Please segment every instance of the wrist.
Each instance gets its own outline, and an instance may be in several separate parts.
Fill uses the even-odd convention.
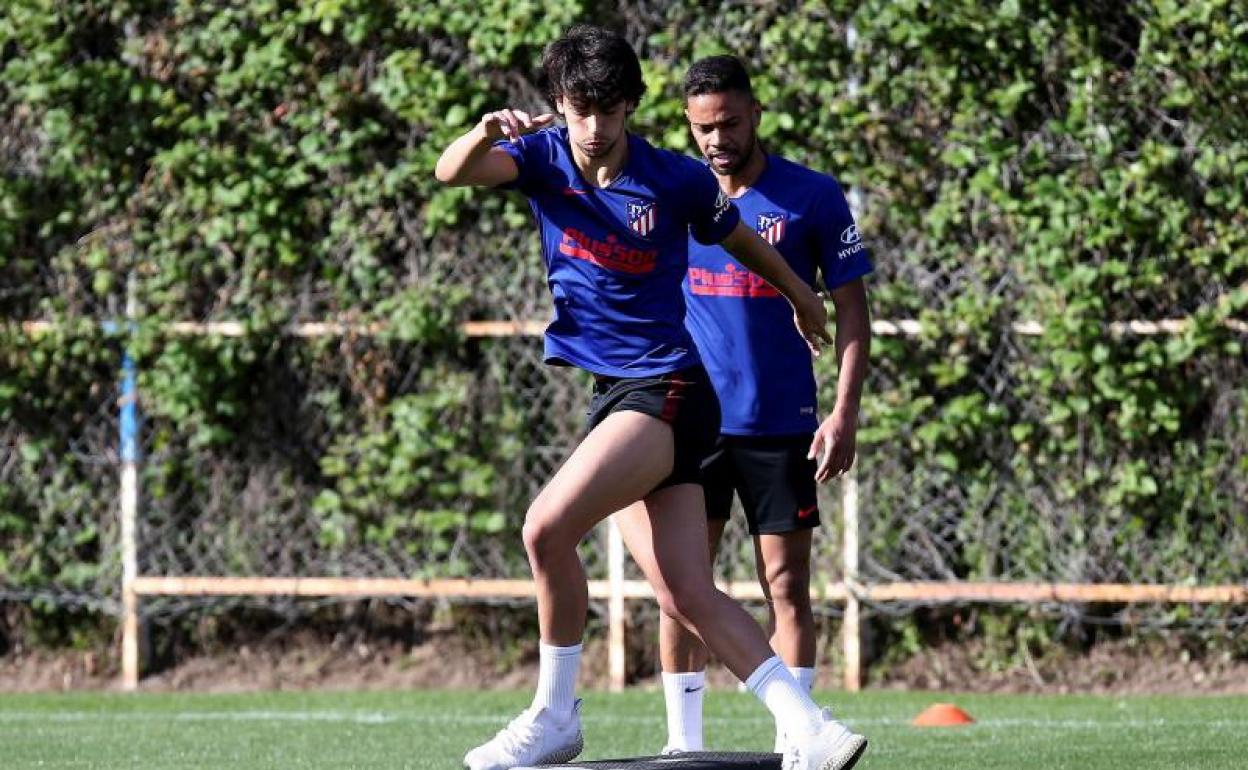
[[[859,402],[855,399],[849,399],[838,399],[833,408],[831,416],[839,420],[846,421],[856,424],[859,411]]]
[[[502,138],[501,132],[496,136],[491,133],[490,126],[486,119],[482,119],[474,128],[471,134],[475,146],[479,147],[485,145],[490,144]]]
[[[810,286],[799,279],[791,280],[786,279],[783,285],[777,284],[777,288],[786,298],[795,309],[804,305],[808,305],[813,302],[819,302],[818,297]]]

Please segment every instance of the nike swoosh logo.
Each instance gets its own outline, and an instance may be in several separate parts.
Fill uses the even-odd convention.
[[[807,508],[798,510],[798,518],[801,519],[807,518],[817,510],[817,505],[813,505]]]
[[[562,190],[562,194],[570,196],[579,196],[588,195],[589,191],[587,190],[578,190],[570,187],[566,187]]]
[[[686,687],[684,690],[685,694],[697,692],[705,688],[703,685],[698,687]]]

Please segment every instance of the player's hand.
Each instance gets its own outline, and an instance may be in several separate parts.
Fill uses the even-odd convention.
[[[521,136],[543,128],[553,123],[556,116],[551,113],[544,113],[535,117],[524,111],[506,108],[498,111],[488,113],[481,118],[480,125],[489,139],[494,140],[506,138],[513,142],[518,141]]]
[[[854,462],[856,451],[857,414],[848,409],[835,409],[831,415],[823,421],[815,433],[807,455],[808,459],[817,459],[815,478],[816,482],[822,484],[847,472]]]
[[[799,295],[792,303],[794,310],[794,320],[798,330],[804,338],[814,357],[819,357],[822,344],[834,344],[833,339],[827,328],[828,317],[826,308],[820,296],[808,290]]]

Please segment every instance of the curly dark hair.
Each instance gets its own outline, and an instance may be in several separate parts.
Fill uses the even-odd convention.
[[[704,58],[693,63],[689,68],[685,76],[683,89],[685,99],[695,96],[736,91],[753,97],[752,85],[746,68],[737,57],[729,55],[719,55]]]
[[[538,83],[552,107],[560,97],[580,109],[590,108],[609,109],[623,102],[636,106],[646,90],[637,56],[628,42],[618,33],[605,28],[587,24],[578,24],[569,28],[563,36],[548,45],[543,54]]]

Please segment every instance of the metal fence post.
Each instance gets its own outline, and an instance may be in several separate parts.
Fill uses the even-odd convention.
[[[857,594],[859,562],[859,506],[857,472],[858,464],[856,461],[841,479],[841,503],[843,523],[843,579],[846,589],[846,604],[842,627],[843,645],[845,660],[844,686],[847,691],[858,692],[862,685],[861,634],[861,607]]]
[[[137,379],[137,367],[127,344],[123,349],[121,394],[119,402],[119,435],[121,468],[120,485],[120,551],[122,566],[122,689],[129,691],[137,689],[141,666],[139,604],[135,583],[138,573],[137,542],[139,435],[139,417]],[[122,339],[127,341],[133,332],[133,321],[135,314],[134,285],[132,279],[129,286],[127,306],[127,323]]]
[[[856,460],[844,476],[841,482],[843,526],[843,579],[846,589],[846,606],[842,629],[845,660],[844,686],[847,691],[855,692],[861,689],[862,681],[860,602],[855,592],[858,584],[859,550],[859,538],[858,521],[859,507],[857,473],[858,464]],[[847,93],[851,99],[856,97],[859,91],[860,83],[852,58],[858,35],[852,22],[846,25],[846,46],[852,56],[847,83]],[[861,215],[862,193],[856,184],[848,189],[847,199],[855,220]]]

